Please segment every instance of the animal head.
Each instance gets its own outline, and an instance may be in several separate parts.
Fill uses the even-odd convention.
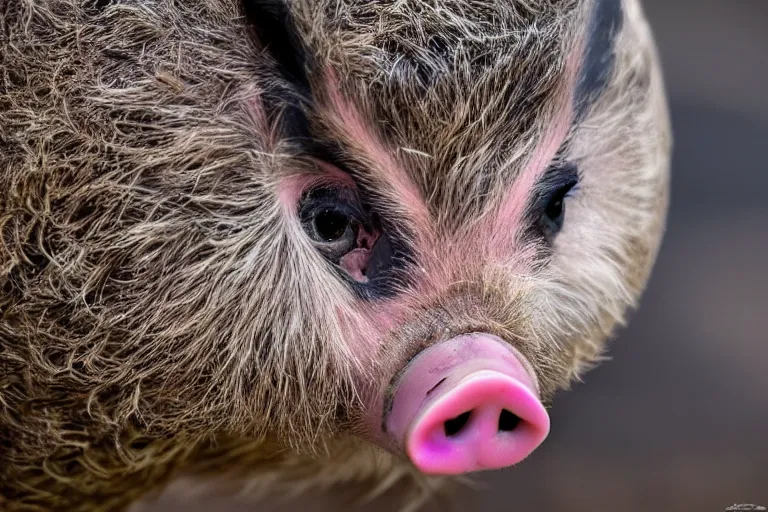
[[[148,440],[226,436],[276,439],[279,445],[316,452],[330,439],[363,438],[416,462],[408,444],[416,427],[443,414],[418,408],[436,386],[450,399],[465,385],[445,373],[475,360],[514,361],[499,370],[513,402],[529,404],[535,447],[549,426],[543,408],[602,353],[605,342],[642,293],[660,243],[666,213],[670,136],[661,76],[651,36],[636,0],[434,1],[100,1],[57,0],[50,2],[8,2],[2,9],[0,96],[0,312],[0,359],[4,368],[0,424],[16,426],[6,452],[21,461],[29,451],[51,455],[71,441],[64,432],[77,431],[88,437],[110,437],[130,426]],[[397,398],[418,388],[412,408]],[[480,397],[492,383],[466,391]],[[427,384],[415,374],[440,376]]]

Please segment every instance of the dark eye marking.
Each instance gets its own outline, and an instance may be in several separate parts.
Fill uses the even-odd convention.
[[[312,140],[309,126],[308,113],[313,102],[310,92],[307,74],[309,55],[301,41],[287,0],[242,0],[241,4],[246,19],[258,43],[272,59],[264,59],[261,55],[255,56],[254,60],[260,68],[258,72],[261,99],[269,122],[278,128],[284,138],[301,147],[310,145]]]
[[[586,43],[584,55],[575,93],[576,119],[583,117],[590,105],[598,98],[608,85],[615,63],[615,45],[616,37],[622,28],[623,20],[622,0],[595,0],[586,36]]]
[[[291,82],[306,89],[308,82],[306,74],[307,53],[300,41],[290,9],[288,0],[243,0],[242,4],[247,21],[255,28],[258,39],[268,50],[278,64],[283,75]]]
[[[529,238],[543,239],[550,245],[565,223],[567,197],[578,183],[579,179],[578,170],[574,164],[566,163],[556,163],[548,169],[535,188],[526,216],[530,227],[527,234]]]

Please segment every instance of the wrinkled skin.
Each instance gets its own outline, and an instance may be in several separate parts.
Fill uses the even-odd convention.
[[[625,0],[607,46],[590,28],[601,0],[449,1],[293,0],[281,19],[280,2],[239,2],[234,0],[0,0],[0,501],[7,510],[121,510],[181,475],[246,484],[252,489],[298,490],[349,482],[366,492],[404,479],[420,492],[439,484],[418,474],[407,461],[372,444],[364,419],[367,410],[409,360],[424,348],[462,333],[482,330],[513,345],[532,365],[545,405],[600,357],[607,339],[641,295],[658,249],[666,214],[670,136],[661,77],[651,37],[636,0]],[[319,242],[301,217],[312,191],[324,188],[335,193],[329,201],[353,206],[365,219],[350,247]],[[578,184],[567,191],[561,229],[544,222],[566,169],[577,170]],[[377,240],[387,240],[388,251],[372,250]]]

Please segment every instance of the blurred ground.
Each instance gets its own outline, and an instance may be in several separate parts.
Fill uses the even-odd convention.
[[[454,504],[456,510],[550,512],[610,511],[627,512],[667,511],[672,512],[721,511],[735,503],[759,503],[768,507],[768,202],[768,93],[768,2],[753,0],[646,0],[646,9],[656,32],[665,67],[676,136],[672,205],[668,234],[642,307],[611,349],[613,360],[586,376],[586,383],[563,395],[552,410],[553,432],[535,456],[517,468],[483,478],[484,491],[462,493]],[[284,506],[217,501],[184,502],[170,494],[141,512],[222,510],[231,511],[353,510],[338,499],[314,496],[304,502]],[[364,508],[368,512],[392,510],[384,501]],[[433,510],[446,510],[443,502]]]

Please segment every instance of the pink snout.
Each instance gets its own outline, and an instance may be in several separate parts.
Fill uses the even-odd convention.
[[[471,334],[457,337],[426,350],[411,363],[398,384],[385,425],[388,432],[406,453],[416,467],[424,473],[450,475],[506,467],[522,461],[542,443],[549,431],[549,418],[539,399],[535,379],[522,355],[498,338],[485,334]]]

